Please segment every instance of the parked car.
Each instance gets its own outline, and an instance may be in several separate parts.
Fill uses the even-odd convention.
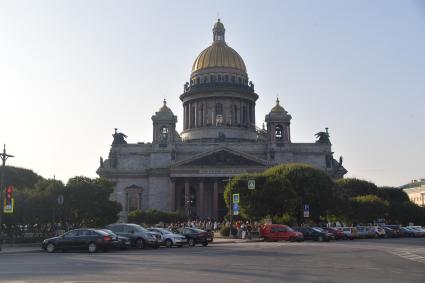
[[[391,228],[386,226],[382,226],[382,229],[384,229],[386,234],[385,237],[388,238],[392,238],[399,237],[399,236],[396,230],[394,230]]]
[[[149,231],[157,233],[161,235],[161,240],[160,244],[165,246],[169,248],[176,246],[181,247],[188,243],[186,237],[180,234],[173,233],[173,232],[167,229],[161,228],[148,228]]]
[[[196,228],[187,227],[183,227],[176,230],[182,235],[185,236],[189,245],[190,246],[194,246],[197,244],[202,244],[203,246],[207,246],[209,242],[213,242],[213,237],[210,232]]]
[[[96,229],[74,229],[76,230],[71,230],[60,236],[47,239],[43,240],[42,244],[42,248],[48,252],[51,253],[57,250],[67,251],[68,250],[82,250],[86,249],[88,252],[92,253],[96,252],[100,249],[105,251],[110,248],[114,246],[114,241],[110,235],[104,231]]]
[[[368,228],[375,234],[377,238],[382,238],[386,237],[386,235],[385,231],[382,227],[378,226],[369,226]]]
[[[332,234],[333,235],[335,240],[343,239],[344,237],[344,233],[336,228],[332,227],[323,227],[321,228],[328,232]]]
[[[407,228],[414,232],[414,236],[417,237],[424,237],[425,235],[425,230],[420,226],[408,226]]]
[[[328,233],[324,232],[320,229],[309,227],[297,227],[293,229],[295,230],[302,233],[305,240],[327,241],[329,241],[332,239],[331,238]]]
[[[290,241],[303,241],[304,239],[303,234],[300,232],[294,231],[293,229],[286,225],[278,224],[266,224],[260,228],[260,237],[262,237],[267,241],[279,241],[283,240]]]
[[[406,227],[401,227],[400,230],[402,234],[403,237],[413,237],[415,236],[415,232],[411,230]]]
[[[115,234],[115,233],[108,229],[100,229],[105,232],[112,237],[113,244],[112,247],[114,248],[118,248],[124,250],[130,247],[131,247],[131,242],[129,238]]]
[[[347,239],[352,240],[358,237],[356,228],[352,227],[338,227],[337,229],[343,232],[344,234],[344,239]]]
[[[371,227],[363,226],[357,226],[356,229],[357,237],[360,238],[364,238],[362,239],[369,238],[377,238],[377,236],[373,229]]]
[[[139,249],[143,249],[147,247],[159,248],[160,244],[161,237],[158,233],[151,232],[141,226],[137,224],[111,224],[105,227],[112,231],[116,234],[120,236],[124,236],[130,238],[131,245]]]
[[[381,226],[385,229],[386,228],[388,228],[392,230],[388,232],[390,233],[389,237],[399,237],[403,236],[400,225],[385,225]],[[387,233],[387,230],[386,231]]]

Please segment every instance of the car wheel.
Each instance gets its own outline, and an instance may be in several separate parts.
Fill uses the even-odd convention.
[[[55,245],[53,243],[49,243],[46,247],[46,251],[49,253],[53,253],[55,250]]]
[[[323,236],[319,236],[318,239],[319,242],[323,242],[324,239]]]
[[[168,248],[172,248],[173,244],[172,240],[171,239],[167,239],[165,242],[165,246]]]
[[[95,253],[97,250],[97,245],[94,243],[89,243],[88,248],[89,253]]]
[[[204,242],[201,244],[205,247],[208,246],[208,242]]]
[[[140,249],[144,249],[145,248],[144,241],[141,239],[137,239],[136,244],[136,248]]]
[[[189,239],[188,242],[189,246],[191,246],[191,247],[195,246],[195,242],[193,238]]]

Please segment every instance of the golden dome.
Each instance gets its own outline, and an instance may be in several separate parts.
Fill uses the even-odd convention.
[[[198,56],[193,64],[192,69],[192,73],[202,69],[218,67],[232,68],[237,69],[246,73],[246,66],[241,57],[235,50],[228,46],[224,43],[214,44],[202,51]]]
[[[241,56],[233,49],[227,45],[224,39],[224,33],[225,31],[224,26],[218,18],[218,22],[215,24],[213,29],[214,41],[212,45],[202,51],[198,56],[194,62],[192,68],[192,73],[198,71],[202,69],[213,68],[232,68],[241,71],[246,74],[247,70],[244,62]]]

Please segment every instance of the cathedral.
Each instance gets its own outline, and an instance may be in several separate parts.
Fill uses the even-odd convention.
[[[193,64],[189,82],[185,83],[180,99],[183,105],[183,130],[179,133],[176,129],[177,117],[164,101],[162,107],[152,116],[153,134],[151,143],[126,143],[126,135],[115,131],[108,159],[101,159],[97,172],[99,176],[107,178],[117,184],[110,198],[122,204],[121,221],[126,221],[128,212],[138,209],[144,210],[152,208],[164,211],[179,211],[202,218],[212,217],[216,219],[222,219],[227,212],[223,196],[224,188],[230,177],[243,173],[261,172],[270,167],[283,163],[303,163],[311,165],[325,172],[334,179],[342,178],[347,172],[342,165],[342,157],[337,161],[333,156],[328,130],[316,134],[317,140],[311,143],[292,143],[290,124],[292,117],[280,104],[278,99],[267,115],[261,128],[256,127],[255,106],[259,96],[255,91],[253,82],[249,80],[245,63],[239,54],[226,44],[224,24],[218,19],[213,28],[213,42],[197,56]]]

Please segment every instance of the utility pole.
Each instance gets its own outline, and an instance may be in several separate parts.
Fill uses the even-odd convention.
[[[6,153],[6,148],[4,143],[4,148],[2,153],[0,153],[0,157],[2,161],[2,168],[0,186],[0,202],[1,206],[0,215],[0,252],[2,249],[1,247],[3,239],[2,238],[3,230],[3,226],[2,219],[4,207],[3,195],[4,179],[5,170],[6,160],[10,157],[15,157],[12,155],[10,155]]]

